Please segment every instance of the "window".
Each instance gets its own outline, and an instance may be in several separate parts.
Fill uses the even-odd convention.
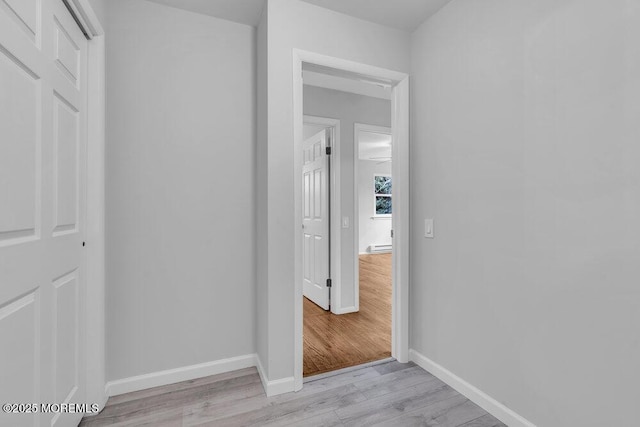
[[[392,212],[392,177],[387,175],[375,175],[374,180],[375,216],[391,216]]]

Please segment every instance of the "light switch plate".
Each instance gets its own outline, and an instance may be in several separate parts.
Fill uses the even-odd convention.
[[[427,238],[434,238],[434,221],[432,218],[429,218],[425,219],[425,224],[424,237]]]
[[[342,218],[342,228],[346,228],[345,229],[349,228],[349,218],[350,217],[346,216]]]

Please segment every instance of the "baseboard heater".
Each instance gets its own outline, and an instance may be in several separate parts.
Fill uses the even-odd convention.
[[[387,253],[392,251],[392,244],[373,244],[369,246],[369,249],[370,253]]]

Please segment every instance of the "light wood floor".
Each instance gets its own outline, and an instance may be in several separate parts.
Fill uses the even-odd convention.
[[[309,376],[391,357],[391,307],[392,283],[391,254],[372,254],[370,255],[360,255],[360,311],[356,313],[336,315],[324,310],[305,298],[304,303],[304,320],[303,375]]]
[[[395,361],[306,382],[302,391],[268,398],[264,394],[257,371],[252,368],[123,395],[110,398],[104,410],[99,415],[84,419],[80,426],[151,426],[158,427],[203,426],[229,427],[236,426],[369,426],[498,427],[506,427],[483,410],[430,374],[413,364],[402,364]]]

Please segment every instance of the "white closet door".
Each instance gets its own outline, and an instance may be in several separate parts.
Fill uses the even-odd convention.
[[[0,403],[84,403],[84,360],[83,356],[85,275],[83,246],[85,223],[87,67],[87,41],[61,0],[0,0]],[[76,426],[82,413],[6,414],[0,413],[0,426]]]

